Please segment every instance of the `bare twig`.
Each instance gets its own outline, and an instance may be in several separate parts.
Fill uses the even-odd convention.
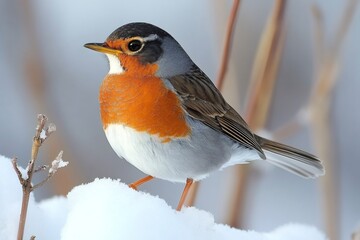
[[[47,177],[37,184],[32,187],[32,190],[34,190],[39,187],[40,187],[45,183],[56,173],[59,168],[65,167],[68,163],[63,161],[62,160],[63,151],[60,151],[60,152],[56,158],[52,163],[52,165],[48,172],[48,173]]]
[[[324,22],[324,18],[322,12],[316,4],[312,5],[311,9],[313,14],[314,20],[314,34],[315,38],[314,43],[315,61],[318,69],[322,68],[321,64],[323,66],[326,60],[330,62],[326,64],[332,64],[330,59],[334,59],[338,58],[339,52],[344,38],[351,22],[352,17],[358,3],[358,0],[351,0],[347,6],[343,17],[335,35],[335,39],[330,47],[326,48],[325,46],[324,29],[325,29]],[[274,134],[276,139],[280,138],[284,138],[288,136],[296,133],[300,128],[303,123],[301,116],[298,112],[295,116],[295,117],[287,123],[276,130]],[[330,93],[331,92],[336,81],[336,78],[332,78],[333,80],[329,82],[329,77],[327,81],[317,81],[317,87],[318,91]],[[300,112],[304,110],[309,111],[310,106],[307,106],[299,111]],[[317,95],[316,90],[313,90],[313,95]],[[311,106],[311,103],[307,104]]]
[[[228,22],[226,36],[224,46],[223,53],[221,61],[221,65],[218,76],[216,82],[216,86],[221,92],[225,78],[225,77],[228,67],[228,63],[230,56],[231,42],[232,44],[233,34],[235,29],[235,25],[237,16],[239,10],[240,0],[234,0],[229,17]],[[192,185],[191,190],[190,188],[189,196],[186,202],[186,205],[191,206],[193,206],[197,197],[198,190],[200,185],[200,182],[194,182]]]
[[[277,0],[271,15],[268,20],[266,27],[264,31],[259,45],[252,72],[250,89],[246,115],[247,121],[253,130],[258,130],[263,128],[267,119],[269,108],[271,102],[273,90],[277,79],[277,73],[285,38],[284,23],[284,19],[286,3],[286,0]]]
[[[271,101],[273,89],[275,85],[279,65],[285,37],[284,26],[283,28],[286,3],[286,0],[276,0],[274,7],[262,36],[258,50],[253,69],[251,81],[252,85],[249,92],[249,99],[245,116],[246,120],[252,129],[252,130],[257,131],[264,127],[267,119]],[[228,225],[238,227],[242,225],[242,222],[239,222],[239,216],[243,216],[245,201],[244,195],[245,195],[247,188],[248,171],[251,169],[250,166],[235,166],[235,177],[232,195],[230,198],[230,202],[226,221]]]
[[[12,161],[12,165],[18,177],[19,181],[22,186],[22,191],[23,193],[22,198],[22,202],[17,238],[19,240],[23,239],[28,207],[29,200],[30,194],[34,189],[42,185],[49,179],[54,175],[57,169],[64,166],[64,164],[61,164],[62,151],[54,161],[57,161],[56,166],[52,166],[49,171],[48,177],[39,183],[33,186],[31,182],[34,173],[43,170],[47,168],[45,165],[35,169],[35,163],[38,155],[39,149],[44,141],[56,130],[55,124],[50,124],[45,130],[45,126],[48,120],[46,116],[42,114],[38,114],[38,123],[36,127],[35,137],[34,135],[31,154],[31,158],[28,164],[27,169],[27,176],[25,179],[22,175],[17,164],[17,160],[15,157]],[[29,239],[35,239],[35,236],[33,236]]]
[[[24,182],[24,178],[23,180],[22,174],[18,167],[17,160],[18,159],[14,158],[12,160],[12,164],[15,171],[21,184],[25,183]]]
[[[309,102],[310,113],[315,145],[318,155],[323,161],[326,171],[326,175],[321,178],[322,200],[323,211],[327,235],[331,239],[338,239],[339,233],[339,211],[338,202],[339,190],[336,179],[337,175],[336,166],[337,162],[335,158],[335,150],[332,133],[332,128],[329,121],[331,101],[331,96],[338,78],[339,70],[340,66],[339,61],[341,49],[345,37],[353,16],[358,0],[349,0],[338,27],[334,40],[323,56],[319,60],[319,65],[315,77],[316,81],[314,85],[312,95]],[[315,21],[323,21],[315,15]],[[316,28],[322,25],[318,23],[315,23]],[[314,31],[321,31],[318,28]]]
[[[325,46],[324,47],[325,42],[324,31],[325,27],[324,26],[324,18],[322,12],[316,4],[313,4],[311,9],[314,17],[314,26],[315,24],[314,31],[315,40],[314,41],[315,45],[314,49],[315,55],[315,61],[318,68],[322,60],[324,56]]]
[[[21,13],[22,26],[25,32],[25,35],[28,36],[24,53],[23,69],[25,73],[24,83],[27,87],[27,89],[33,99],[34,107],[37,111],[44,111],[52,114],[53,109],[49,103],[46,92],[49,82],[46,78],[46,73],[44,61],[42,57],[42,52],[43,48],[39,45],[39,34],[36,18],[36,14],[31,2],[24,0],[19,4],[17,4]],[[77,166],[74,166],[63,173],[62,179],[61,183],[57,181],[51,182],[52,186],[57,194],[66,193],[70,189],[71,189],[75,182],[82,178],[82,174],[81,170],[76,171],[77,174],[71,174]],[[55,146],[66,146],[68,156],[72,159],[76,151],[73,150],[73,146],[66,142],[61,132],[52,137],[52,141],[54,144],[49,145],[46,151],[43,152],[47,159],[51,159],[53,155],[59,153]],[[48,130],[44,129],[42,136],[46,139],[52,131],[52,126],[49,124]]]
[[[275,133],[275,138],[284,137],[294,133],[311,120],[314,136],[315,145],[318,155],[323,161],[326,171],[326,175],[321,178],[322,199],[322,203],[327,235],[332,239],[337,239],[339,235],[338,210],[338,193],[339,191],[337,183],[336,162],[334,150],[335,149],[333,141],[332,130],[329,120],[332,93],[338,79],[339,67],[339,58],[343,42],[359,0],[349,0],[335,35],[335,39],[329,47],[325,48],[324,29],[324,21],[322,13],[317,5],[312,6],[312,11],[314,16],[315,56],[316,69],[315,78],[316,79],[308,105],[300,110],[296,117]],[[304,119],[304,114],[299,113],[304,112],[309,118]]]
[[[339,50],[340,51],[344,41],[344,39],[347,34],[348,30],[350,26],[356,9],[357,9],[357,5],[359,4],[359,0],[348,0],[348,3],[345,10],[344,11],[339,25],[337,29],[337,31],[335,35],[335,39],[333,43],[332,49],[333,51],[334,57],[339,54]]]
[[[36,173],[47,170],[49,167],[48,165],[44,165],[40,166],[34,170],[34,173]]]
[[[228,22],[225,41],[222,58],[221,60],[221,64],[216,83],[218,89],[221,90],[224,82],[226,72],[227,72],[229,58],[230,56],[231,45],[237,16],[240,3],[240,0],[234,0],[232,6],[231,11]]]

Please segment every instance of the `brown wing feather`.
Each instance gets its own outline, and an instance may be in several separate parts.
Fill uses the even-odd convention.
[[[246,123],[236,111],[226,102],[221,94],[208,77],[196,66],[194,66],[189,74],[178,75],[168,79],[179,96],[181,97],[184,108],[191,117],[200,121],[215,130],[222,132],[245,147],[251,148],[256,150],[261,158],[265,159],[264,153],[259,143],[251,131]]]

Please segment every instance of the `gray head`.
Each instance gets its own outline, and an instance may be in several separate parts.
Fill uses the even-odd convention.
[[[110,67],[110,74],[122,73],[122,72],[130,70],[131,66],[127,63],[130,62],[135,61],[144,66],[156,64],[158,67],[156,73],[157,76],[164,77],[169,77],[181,74],[186,72],[192,67],[193,63],[189,57],[176,40],[169,34],[165,31],[153,25],[146,23],[136,22],[138,23],[130,23],[120,27],[110,34],[104,43],[93,43],[85,44],[85,47],[101,52],[105,53],[109,59]]]

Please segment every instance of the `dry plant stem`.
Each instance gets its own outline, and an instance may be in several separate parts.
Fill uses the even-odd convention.
[[[317,150],[317,154],[323,161],[327,173],[320,179],[322,192],[323,211],[328,239],[338,239],[339,234],[338,223],[339,216],[338,203],[339,202],[338,195],[339,191],[336,179],[336,163],[333,140],[331,125],[329,121],[331,100],[331,94],[338,79],[339,65],[339,56],[343,42],[357,6],[360,0],[349,0],[349,1],[337,30],[333,44],[327,49],[325,49],[324,30],[324,21],[322,13],[317,5],[313,5],[312,10],[314,16],[315,56],[315,62],[317,66],[317,72],[315,77],[316,81],[313,87],[313,92],[307,108],[310,112],[311,120],[314,136],[315,146]],[[300,122],[299,117],[290,121],[286,126],[293,126]],[[299,128],[294,127],[291,133],[296,132]],[[280,135],[282,138],[287,133]]]
[[[314,46],[315,58],[316,66],[319,67],[321,63],[321,61],[324,56],[324,52],[325,48],[324,43],[325,45],[324,28],[325,30],[324,19],[322,13],[318,6],[314,4],[311,9],[312,13],[314,17],[314,26],[315,24],[314,31],[315,29],[314,34],[315,38],[314,40],[315,48]]]
[[[332,45],[334,56],[338,55],[342,45],[343,45],[344,39],[348,31],[349,27],[351,23],[356,9],[357,9],[357,5],[359,4],[359,0],[348,0],[348,3],[345,10],[340,23],[337,29],[337,32],[335,36],[335,40],[333,46]]]
[[[322,194],[323,208],[323,212],[327,235],[331,239],[338,239],[339,234],[338,231],[339,222],[338,221],[339,217],[338,208],[338,195],[339,191],[337,181],[336,164],[333,139],[331,127],[329,120],[330,108],[330,93],[325,92],[321,93],[323,89],[316,89],[315,92],[319,95],[314,95],[311,101],[310,107],[311,115],[311,120],[314,138],[315,147],[317,150],[317,154],[323,161],[324,166],[326,170],[326,174],[320,179]],[[320,72],[318,77],[321,82],[326,81],[333,82],[337,76],[338,66],[336,62],[331,61],[321,67]]]
[[[351,20],[358,3],[358,0],[350,0],[345,11],[347,13],[342,19],[337,32],[335,40],[330,48],[331,52],[327,52],[328,56],[325,56],[325,42],[324,31],[325,27],[324,22],[324,18],[322,12],[316,4],[312,5],[311,9],[314,19],[314,33],[315,39],[314,41],[315,45],[314,49],[315,55],[315,62],[318,70],[320,69],[323,62],[325,58],[335,58],[339,53],[343,39],[345,36],[350,24],[351,24]],[[283,139],[298,132],[304,124],[300,123],[299,118],[299,114],[296,114],[295,117],[275,131],[273,137],[278,140]],[[332,88],[332,84],[335,84],[335,81],[331,84],[324,81],[325,87],[328,88]],[[310,107],[306,106],[306,111],[310,111],[307,109]],[[299,112],[303,110],[301,108]]]
[[[230,56],[231,45],[234,33],[236,20],[237,18],[238,13],[240,4],[240,0],[234,0],[232,5],[231,12],[229,16],[227,28],[225,40],[223,51],[219,73],[215,84],[217,88],[221,91],[223,87],[224,82],[226,73],[228,68],[228,64]],[[193,182],[191,190],[190,188],[189,196],[187,201],[187,205],[189,206],[193,206],[197,197],[198,190],[199,188],[200,182]]]
[[[268,21],[260,42],[257,54],[254,62],[254,66],[252,71],[250,92],[247,107],[246,117],[249,124],[253,130],[258,130],[264,127],[266,121],[268,116],[269,107],[271,102],[273,90],[276,82],[277,73],[285,38],[284,27],[283,29],[286,3],[286,0],[277,0],[272,13]]]
[[[344,12],[336,33],[334,41],[330,48],[325,53],[325,49],[318,50],[318,52],[324,52],[324,54],[318,56],[318,70],[315,77],[316,81],[309,104],[312,127],[314,135],[314,140],[318,156],[322,159],[326,170],[326,174],[320,180],[322,192],[323,211],[327,235],[331,239],[338,239],[339,235],[339,207],[338,205],[339,187],[336,183],[338,178],[336,169],[335,148],[333,141],[332,128],[329,121],[331,101],[332,92],[338,79],[339,67],[339,57],[342,45],[359,0],[349,0],[348,4]],[[315,29],[316,32],[323,32],[322,19],[320,10],[315,6],[313,11],[315,15],[315,27],[322,27],[322,29]],[[320,42],[322,37],[317,36],[317,48],[326,44]]]
[[[34,12],[34,6],[30,1],[24,0],[18,5],[21,16],[23,28],[27,37],[25,53],[25,60],[23,64],[25,75],[24,81],[27,86],[30,93],[33,97],[35,109],[38,111],[44,111],[49,113],[53,112],[47,101],[46,91],[47,83],[49,82],[46,77],[43,60],[41,56],[42,50],[41,46],[39,46],[39,38],[38,31],[35,19],[36,19]],[[76,166],[75,166],[62,173],[64,176],[61,180],[52,182],[54,190],[58,194],[65,194],[73,186],[75,181],[82,177],[82,171],[78,169],[73,170]],[[61,136],[61,134],[57,134],[52,141],[55,143],[50,145],[45,152],[47,159],[51,159],[58,151],[56,146],[63,146],[67,145],[65,140]],[[66,146],[68,158],[76,158],[71,155],[73,155],[71,150],[73,146],[69,145]],[[71,171],[76,171],[76,174],[72,174]],[[77,179],[73,179],[75,175]]]
[[[338,239],[339,233],[338,225],[339,227],[338,197],[339,191],[337,183],[338,176],[337,176],[335,156],[333,138],[331,127],[329,120],[329,105],[319,102],[313,102],[312,107],[312,119],[311,119],[314,138],[314,143],[317,150],[317,154],[323,161],[324,166],[326,170],[326,174],[320,178],[322,198],[323,218],[325,222],[326,233],[329,239]],[[324,100],[328,102],[328,99]]]
[[[37,167],[39,168],[34,169],[34,173],[40,172],[48,169],[50,167],[46,165],[42,165],[42,166]]]
[[[13,160],[12,158],[12,164],[15,171],[18,177],[20,184],[22,185],[24,184],[24,180],[22,176],[22,174],[19,169],[18,167],[17,160],[15,157]]]
[[[243,165],[241,166],[235,166],[234,173],[234,183],[232,187],[234,190],[229,198],[230,200],[227,211],[226,220],[226,224],[231,226],[241,228],[244,224],[243,216],[244,218],[245,199],[248,183],[248,178],[250,165]]]
[[[230,57],[231,43],[232,43],[233,35],[239,7],[240,3],[240,0],[234,0],[232,6],[231,11],[228,22],[225,41],[222,58],[221,60],[221,64],[220,68],[216,82],[216,85],[219,90],[221,90],[223,85],[228,66],[228,62]]]
[[[286,3],[286,0],[276,0],[274,7],[262,36],[261,40],[255,60],[253,70],[251,81],[251,87],[249,93],[249,99],[245,116],[247,122],[254,132],[263,128],[267,120],[274,87],[276,82],[278,69],[284,44],[285,37],[284,26],[284,19]],[[248,184],[247,181],[251,166],[235,166],[235,177],[233,189],[234,189],[229,206],[226,223],[235,227],[240,227],[244,224],[239,218],[243,217],[245,202],[244,196],[246,193]]]
[[[40,136],[42,130],[43,130],[47,120],[46,116],[42,115],[38,115],[38,123],[33,141],[32,149],[31,154],[31,159],[28,165],[27,169],[27,179],[19,178],[21,184],[23,193],[22,198],[22,203],[19,224],[17,239],[22,240],[23,238],[27,213],[28,206],[30,194],[32,190],[31,180],[32,180],[35,163],[37,158],[38,152],[43,140]],[[16,162],[13,161],[13,165],[18,176],[19,177],[19,170],[17,166]]]
[[[39,151],[39,149],[42,144],[56,129],[55,125],[51,124],[45,129],[47,118],[45,115],[39,114],[38,117],[38,122],[35,135],[33,139],[33,142],[31,154],[31,158],[28,164],[27,169],[27,178],[23,177],[21,172],[19,169],[16,158],[13,159],[12,162],[13,167],[17,175],[22,188],[23,195],[22,196],[22,202],[19,223],[17,238],[19,240],[23,239],[26,220],[27,216],[27,212],[30,194],[33,190],[39,187],[52,177],[59,168],[66,166],[62,160],[62,150],[59,154],[55,161],[53,161],[52,166],[47,177],[39,183],[33,186],[31,182],[32,182],[33,174],[40,171],[45,170],[48,166],[42,166],[36,169],[35,168],[35,164]],[[31,239],[35,239],[34,235]],[[60,167],[60,162],[62,164]]]

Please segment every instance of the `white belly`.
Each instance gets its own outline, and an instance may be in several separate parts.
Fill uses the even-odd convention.
[[[154,177],[176,182],[185,182],[187,178],[192,178],[195,180],[199,180],[205,177],[210,173],[223,167],[235,163],[242,163],[257,158],[257,152],[242,148],[226,137],[200,123],[193,121],[192,126],[197,124],[197,128],[192,128],[192,135],[188,138],[176,139],[169,142],[164,142],[156,136],[148,134],[144,132],[138,132],[131,128],[120,124],[111,124],[105,130],[106,137],[117,155],[124,158],[133,165],[143,172]],[[229,161],[233,154],[236,156],[235,161]]]

